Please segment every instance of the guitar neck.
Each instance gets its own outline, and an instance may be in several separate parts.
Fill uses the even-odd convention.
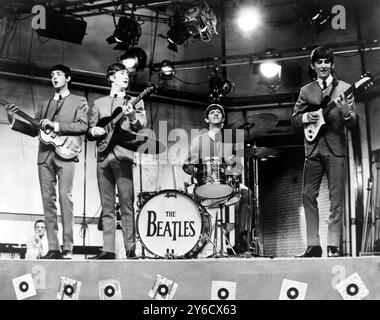
[[[148,90],[145,90],[137,96],[130,104],[133,106],[131,107],[135,107],[135,105],[147,94]],[[121,112],[111,121],[115,124],[123,117],[124,117],[124,114],[125,113]]]
[[[20,110],[17,110],[16,113],[18,115],[32,124],[38,128],[39,128],[39,122],[35,119],[24,112]]]
[[[323,108],[323,115],[325,115],[335,107],[335,102],[334,100],[330,102],[329,102],[325,108]],[[342,94],[345,98],[352,93],[353,95],[355,89],[354,85],[352,85]]]
[[[39,128],[39,122],[35,119],[24,112],[21,110],[19,108],[16,112],[17,116],[18,115],[29,122],[35,126]],[[3,104],[5,106],[9,104],[8,102],[3,99],[0,98],[0,104]]]

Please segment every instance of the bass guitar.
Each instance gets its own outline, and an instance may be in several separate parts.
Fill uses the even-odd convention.
[[[105,117],[99,120],[96,126],[101,127],[105,130],[106,134],[102,139],[98,140],[97,144],[98,152],[104,153],[112,144],[116,137],[115,131],[117,127],[117,123],[125,116],[122,107],[117,107],[114,111],[110,117]],[[131,131],[124,131],[123,134],[125,138],[129,133],[130,137],[130,141],[128,142],[128,146],[133,149],[137,149],[144,141],[144,137],[138,140],[138,134]],[[153,84],[148,87],[137,96],[131,103],[132,107],[133,107],[142,99],[149,94],[153,92],[158,88],[157,84]]]
[[[304,125],[304,133],[305,137],[308,142],[313,142],[317,138],[318,134],[325,123],[326,123],[324,118],[328,112],[333,109],[336,105],[336,100],[343,96],[345,98],[351,94],[356,95],[361,92],[365,91],[372,87],[374,83],[372,77],[368,74],[364,74],[356,83],[352,85],[342,94],[338,98],[331,101],[331,98],[328,96],[325,97],[320,105],[309,105],[306,111],[313,111],[317,113],[319,117],[317,122]]]
[[[15,113],[37,128],[38,132],[39,140],[46,145],[50,145],[54,147],[55,153],[62,158],[68,160],[75,158],[81,151],[82,142],[82,138],[79,136],[70,136],[60,135],[52,130],[48,129],[43,131],[40,126],[38,121],[19,109]],[[5,106],[9,104],[6,100],[0,99],[0,104]]]

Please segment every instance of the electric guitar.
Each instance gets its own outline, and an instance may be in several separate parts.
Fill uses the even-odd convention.
[[[319,117],[317,122],[304,125],[304,133],[305,137],[308,142],[313,142],[316,138],[321,129],[325,123],[324,116],[331,110],[336,106],[336,100],[342,97],[346,97],[350,95],[350,94],[357,95],[359,91],[362,92],[367,90],[372,87],[374,83],[372,77],[367,74],[362,75],[361,79],[351,86],[342,94],[338,98],[331,101],[331,98],[328,96],[324,97],[320,105],[309,105],[306,111],[313,111],[317,113]]]
[[[117,127],[117,123],[125,116],[122,107],[117,107],[114,111],[110,117],[105,117],[99,120],[96,126],[101,127],[104,129],[106,133],[104,137],[97,141],[97,146],[98,152],[105,152],[112,144],[117,138],[117,133],[115,133]],[[124,130],[123,135],[124,139],[130,135],[130,140],[128,143],[128,147],[133,149],[137,149],[139,145],[140,145],[146,140],[144,136],[139,137],[139,134],[129,131]],[[157,84],[153,83],[143,91],[131,102],[130,102],[133,108],[141,99],[147,95],[152,93],[158,88]]]
[[[81,136],[68,136],[60,135],[52,130],[48,129],[43,131],[40,126],[38,121],[19,109],[15,113],[33,125],[38,129],[39,140],[46,145],[50,145],[54,147],[55,153],[64,159],[69,160],[74,158],[81,152],[82,140]],[[0,99],[0,104],[5,106],[9,104],[6,100]]]

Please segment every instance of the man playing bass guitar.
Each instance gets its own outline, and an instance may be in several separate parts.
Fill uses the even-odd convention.
[[[8,113],[8,118],[11,124],[12,129],[34,137],[40,134],[40,140],[38,152],[38,171],[45,219],[49,250],[43,259],[71,259],[73,246],[73,206],[72,193],[75,169],[78,159],[77,155],[80,151],[80,144],[70,151],[70,145],[62,149],[58,144],[54,145],[54,140],[68,141],[86,133],[88,126],[88,105],[85,97],[78,96],[70,93],[68,85],[71,80],[71,71],[69,67],[60,64],[53,66],[50,70],[51,81],[55,90],[54,97],[45,105],[40,105],[34,118],[28,117],[13,104],[9,104],[5,107]],[[57,198],[56,191],[57,182],[58,180],[59,199],[63,229],[63,251],[61,252],[58,237],[58,221],[56,200]],[[29,123],[16,119],[16,114],[25,118]],[[67,138],[62,139],[66,134]],[[51,140],[46,140],[48,136]],[[58,152],[58,148],[63,152]]]
[[[351,128],[355,125],[356,117],[353,94],[347,96],[341,95],[351,86],[343,81],[334,78],[332,72],[334,65],[334,52],[329,48],[323,46],[317,48],[311,53],[310,66],[316,74],[316,80],[301,88],[298,100],[295,105],[291,120],[293,126],[297,129],[303,129],[310,124],[317,123],[323,115],[309,108],[313,105],[319,105],[325,97],[329,96],[335,105],[330,111],[323,116],[325,123],[316,138],[310,141],[305,130],[305,155],[302,198],[305,212],[307,235],[307,248],[305,252],[297,257],[321,257],[322,253],[319,234],[319,215],[317,199],[323,174],[327,175],[329,191],[329,196],[331,204],[328,222],[327,256],[335,257],[340,255],[339,247],[342,229],[342,218],[344,199],[346,168],[346,150],[347,128]]]
[[[134,199],[133,178],[133,170],[134,150],[129,143],[132,135],[146,126],[147,120],[143,100],[128,96],[125,91],[128,87],[129,81],[129,72],[123,63],[115,63],[107,68],[107,79],[111,84],[111,90],[109,95],[95,100],[91,111],[88,135],[89,140],[96,140],[98,145],[97,160],[97,177],[102,209],[103,237],[103,248],[101,252],[90,259],[115,259],[115,246],[116,216],[115,207],[117,186],[120,204],[122,229],[127,258],[136,256],[134,247],[135,239],[134,210],[133,203]],[[103,126],[104,120],[111,119],[113,114],[119,110],[124,113],[122,118],[113,125]],[[103,149],[104,141],[111,141]]]

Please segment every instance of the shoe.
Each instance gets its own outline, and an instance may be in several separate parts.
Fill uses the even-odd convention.
[[[115,260],[116,256],[115,253],[103,251],[102,251],[95,256],[87,259],[108,260]]]
[[[340,257],[340,251],[338,247],[336,246],[328,246],[327,249],[327,256],[330,257]]]
[[[305,252],[302,254],[295,256],[297,258],[316,257],[321,257],[322,255],[322,250],[321,246],[308,246]]]
[[[62,259],[62,255],[61,251],[57,250],[49,250],[47,254],[44,256],[40,258],[42,259]]]
[[[69,260],[73,259],[72,258],[72,251],[70,250],[63,250],[62,257],[62,259]]]

